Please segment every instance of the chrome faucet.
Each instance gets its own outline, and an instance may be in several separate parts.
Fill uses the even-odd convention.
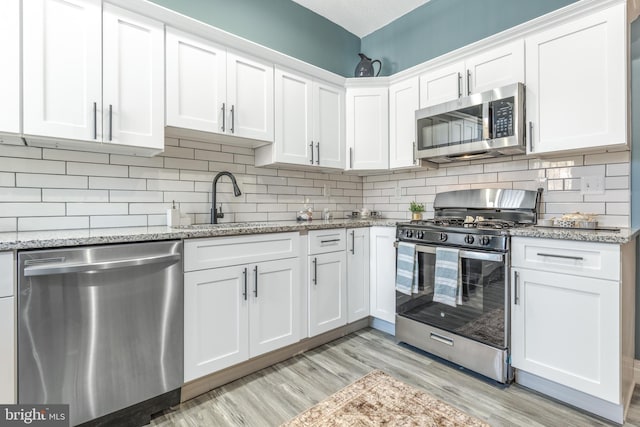
[[[211,224],[217,224],[217,218],[224,218],[221,207],[219,213],[216,207],[216,186],[219,179],[223,176],[228,176],[231,180],[233,187],[234,191],[234,195],[237,197],[242,194],[238,186],[235,178],[231,172],[224,171],[217,174],[214,178],[212,184],[212,197],[211,220]]]

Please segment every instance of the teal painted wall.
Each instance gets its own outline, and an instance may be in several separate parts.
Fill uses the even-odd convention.
[[[632,147],[631,156],[631,226],[635,228],[640,227],[640,121],[636,112],[640,111],[640,19],[632,22],[630,35],[631,67],[631,115],[632,119],[631,128]],[[636,259],[636,327],[635,331],[636,335],[635,339],[636,347],[635,358],[640,360],[640,244],[640,237],[636,242],[637,246]]]
[[[527,21],[572,3],[577,0],[546,0],[542,1],[520,0],[432,0],[362,39],[361,50],[370,57],[383,60],[381,75],[389,75],[393,74]]]
[[[357,55],[360,48],[360,38],[328,20],[290,0],[151,0],[152,2],[262,45],[343,76],[351,76],[359,59]]]

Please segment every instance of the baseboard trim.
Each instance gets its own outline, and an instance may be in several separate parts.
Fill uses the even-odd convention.
[[[296,355],[312,349],[332,341],[369,326],[369,318],[365,318],[347,325],[314,337],[304,339],[294,344],[254,358],[204,377],[194,380],[183,385],[181,395],[181,402],[184,402],[216,388],[250,374],[288,359]]]

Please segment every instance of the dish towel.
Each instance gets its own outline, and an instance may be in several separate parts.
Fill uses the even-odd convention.
[[[397,291],[407,295],[411,295],[414,293],[418,293],[418,269],[417,254],[414,243],[398,242],[396,274],[396,289]]]
[[[462,304],[462,293],[460,275],[460,266],[459,249],[451,248],[438,247],[436,250],[435,272],[434,291],[433,301],[438,302],[455,307],[458,304]]]

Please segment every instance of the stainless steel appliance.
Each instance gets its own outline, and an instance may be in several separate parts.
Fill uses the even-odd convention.
[[[397,224],[397,241],[414,243],[417,255],[418,271],[418,292],[411,295],[396,292],[396,339],[458,364],[502,383],[509,383],[514,377],[509,361],[510,330],[509,279],[509,228],[533,225],[537,218],[537,207],[540,191],[485,189],[456,191],[436,194],[434,203],[435,219]],[[459,277],[462,293],[462,302],[454,307],[434,301],[436,249],[443,246],[459,248]]]
[[[69,403],[71,425],[79,424],[145,402],[145,408],[153,408],[154,412],[162,410],[149,401],[159,396],[178,401],[166,402],[172,405],[179,402],[179,389],[183,383],[183,298],[182,243],[178,241],[155,242],[19,252],[18,387],[18,402],[32,404]],[[133,415],[121,421],[134,419]]]
[[[460,98],[456,100],[432,106],[416,111],[416,157],[436,163],[444,163],[459,160],[466,160],[518,154],[526,152],[524,123],[525,89],[523,83],[517,83],[508,86]]]

